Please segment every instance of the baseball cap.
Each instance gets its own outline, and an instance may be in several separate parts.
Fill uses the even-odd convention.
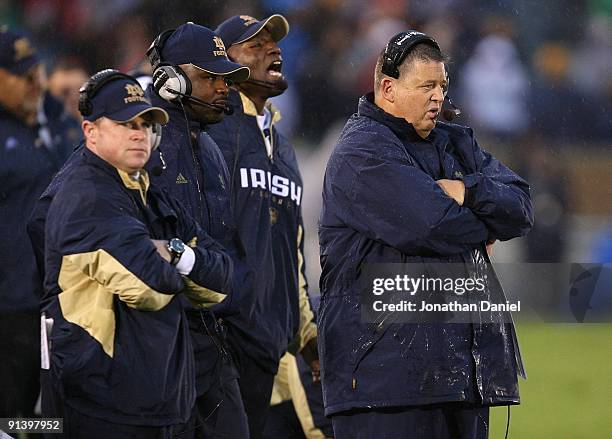
[[[222,39],[225,45],[229,47],[234,44],[239,44],[253,37],[263,29],[266,28],[270,33],[275,42],[282,40],[288,33],[289,29],[289,25],[285,17],[279,14],[274,14],[267,18],[259,21],[254,17],[246,15],[240,15],[234,16],[226,20],[217,27],[215,31]]]
[[[164,63],[170,63],[175,65],[190,64],[207,72],[216,75],[222,75],[235,82],[243,82],[248,79],[250,72],[248,68],[228,60],[223,40],[211,30],[203,26],[188,22],[178,27],[166,40],[161,51],[161,58]]]
[[[41,60],[36,49],[28,38],[20,32],[15,30],[11,30],[6,26],[0,26],[0,68],[4,68],[14,75],[20,76],[24,74],[32,67],[40,62]]]
[[[101,85],[97,87],[89,85],[93,90],[89,92],[90,96],[88,99],[91,112],[83,116],[85,120],[94,121],[101,117],[106,117],[117,122],[127,122],[146,113],[151,113],[154,123],[166,124],[169,119],[167,112],[159,107],[152,106],[150,102],[145,96],[144,92],[137,80],[130,76],[111,69],[107,69],[96,74],[81,88],[81,93],[87,93],[88,84],[98,81]]]

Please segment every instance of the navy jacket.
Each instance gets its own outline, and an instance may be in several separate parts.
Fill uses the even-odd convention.
[[[271,373],[276,373],[280,357],[289,349],[295,354],[311,339],[316,336],[316,329],[308,300],[303,257],[303,231],[301,211],[302,183],[294,151],[288,140],[277,131],[273,123],[281,116],[271,105],[269,108],[273,115],[271,130],[272,144],[272,158],[268,157],[262,132],[257,123],[255,105],[245,96],[231,90],[229,99],[235,114],[225,118],[220,123],[208,126],[207,130],[222,150],[230,172],[232,200],[237,226],[246,249],[248,259],[255,272],[253,287],[254,303],[249,309],[242,307],[240,314],[228,318],[230,333],[229,342]]]
[[[45,229],[45,295],[42,302],[42,310],[55,321],[51,336],[51,374],[59,382],[63,400],[78,411],[113,422],[140,425],[168,425],[185,422],[190,415],[195,399],[195,377],[193,351],[183,304],[187,297],[196,304],[206,304],[211,291],[230,295],[233,264],[221,246],[206,234],[178,203],[149,185],[148,175],[143,171],[139,181],[133,180],[85,148],[74,155],[49,208]],[[175,236],[190,244],[196,255],[195,264],[189,276],[183,276],[159,255],[150,239],[168,239]]]
[[[475,322],[468,324],[410,324],[370,325],[362,322],[359,283],[362,265],[366,263],[401,263],[450,262],[463,264],[472,272],[483,272],[489,260],[484,245],[489,238],[505,240],[526,234],[534,222],[528,184],[477,145],[470,128],[440,122],[424,141],[404,119],[394,117],[375,106],[372,94],[361,98],[358,113],[349,119],[329,160],[326,171],[319,233],[322,271],[321,284],[322,297],[319,321],[319,339],[325,407],[327,415],[358,408],[419,405],[444,402],[465,401],[490,405],[519,403],[517,373],[524,374],[512,323]],[[455,179],[462,176],[468,191],[463,207],[446,195],[434,180]],[[486,288],[487,295],[504,294],[495,275],[488,277]]]
[[[5,109],[0,107],[0,210],[0,314],[19,312],[38,312],[42,288],[34,255],[26,231],[28,217],[37,199],[59,169],[81,137],[81,133],[77,122],[65,113],[63,105],[46,93],[38,125],[32,127],[28,126]]]
[[[159,97],[150,86],[146,91],[153,105],[164,108],[170,116],[170,121],[163,129],[159,151],[154,151],[146,167],[150,172],[152,185],[160,188],[179,201],[182,205],[210,236],[223,245],[234,262],[235,270],[231,295],[226,297],[211,295],[209,307],[217,317],[225,318],[240,311],[239,305],[249,308],[251,292],[249,287],[251,272],[247,263],[243,246],[233,221],[229,193],[229,175],[223,155],[216,144],[197,121],[187,118],[179,105],[167,102]],[[210,342],[207,328],[203,327],[200,309],[186,309],[194,341],[198,378],[197,382],[198,396],[208,390],[211,380],[215,379],[213,372],[218,362],[218,353],[214,343]]]

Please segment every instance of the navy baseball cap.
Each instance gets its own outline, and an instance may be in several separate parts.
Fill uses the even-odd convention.
[[[117,122],[127,122],[146,113],[150,113],[155,123],[166,124],[169,119],[167,112],[159,107],[152,106],[150,102],[145,96],[143,89],[135,78],[110,69],[95,74],[81,89],[80,93],[89,93],[88,104],[89,114],[83,114],[84,120],[94,121],[101,117],[106,117]],[[87,91],[88,84],[97,83],[101,85],[89,85],[91,91]],[[96,81],[96,76],[102,78]]]
[[[226,20],[217,27],[215,31],[222,39],[227,48],[235,44],[239,44],[248,40],[258,34],[262,29],[266,28],[270,33],[275,42],[282,40],[288,33],[289,29],[289,25],[285,17],[279,14],[275,14],[263,20],[257,20],[256,18],[246,15],[240,15],[234,16]]]
[[[13,74],[20,76],[26,73],[28,70],[41,61],[36,49],[25,35],[15,30],[9,30],[7,26],[0,26],[0,68],[4,68]]]
[[[228,59],[223,40],[211,30],[203,26],[188,22],[178,27],[166,40],[161,51],[161,62],[177,65],[184,64],[190,64],[211,74],[227,76],[231,80],[238,83],[246,81],[250,74],[249,69]]]

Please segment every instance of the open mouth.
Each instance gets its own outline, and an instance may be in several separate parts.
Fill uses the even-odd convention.
[[[433,119],[437,118],[439,114],[439,110],[437,109],[429,109],[427,113],[429,117]]]
[[[267,73],[271,76],[278,78],[282,77],[282,60],[277,60],[272,62],[269,66],[267,70]]]

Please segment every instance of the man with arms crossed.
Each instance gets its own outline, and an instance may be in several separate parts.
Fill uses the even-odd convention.
[[[86,147],[75,153],[49,208],[45,228],[45,292],[41,308],[53,325],[49,334],[50,358],[41,365],[50,371],[50,391],[59,393],[62,404],[65,437],[102,438],[170,438],[175,425],[185,423],[191,415],[195,399],[195,376],[193,350],[183,303],[187,298],[196,305],[205,302],[210,294],[229,295],[231,288],[233,264],[226,252],[195,223],[178,203],[150,185],[148,173],[143,169],[155,144],[152,126],[169,121],[167,113],[158,107],[152,107],[137,80],[110,68],[94,75],[81,91],[80,105]]]
[[[497,239],[506,240],[526,234],[534,223],[528,184],[478,145],[469,127],[437,122],[448,87],[444,56],[433,38],[415,31],[398,33],[387,45],[376,65],[374,91],[360,98],[358,113],[349,119],[327,164],[319,232],[322,269],[320,319],[323,391],[326,415],[331,415],[336,438],[482,439],[488,436],[489,405],[519,404],[517,375],[524,374],[511,322],[421,323],[368,324],[361,319],[360,289],[365,263],[403,263],[421,266],[425,263],[455,263],[468,273],[484,273],[489,262],[485,245]],[[503,294],[496,276],[491,271],[483,295]]]

